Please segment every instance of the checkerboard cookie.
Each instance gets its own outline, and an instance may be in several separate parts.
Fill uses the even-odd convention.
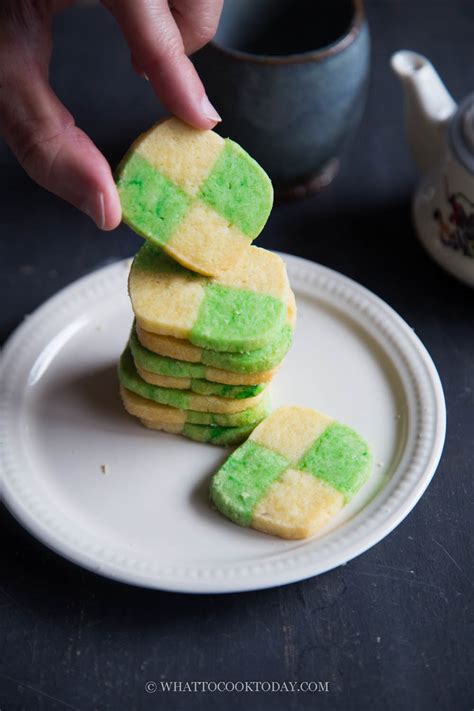
[[[220,382],[211,380],[205,377],[208,371],[212,375],[214,370],[200,364],[184,362],[160,356],[142,347],[133,328],[129,341],[136,368],[141,377],[148,382],[166,387],[174,387],[180,389],[188,389],[205,394],[215,394],[225,397],[249,397],[257,394],[262,391],[271,379],[266,375],[262,382],[253,382],[249,376],[217,371],[217,376],[230,382]]]
[[[156,422],[181,430],[185,425],[209,425],[226,428],[239,428],[248,427],[252,429],[268,415],[270,410],[270,401],[268,396],[264,397],[257,405],[240,412],[228,414],[224,413],[213,413],[189,410],[182,410],[170,406],[162,405],[143,396],[121,384],[120,390],[121,396],[125,409],[132,415],[147,423]]]
[[[278,367],[286,355],[292,343],[294,326],[296,318],[296,308],[293,291],[290,290],[286,321],[273,342],[263,348],[241,353],[222,352],[201,348],[192,344],[188,340],[154,334],[141,328],[139,324],[135,323],[136,334],[141,344],[148,350],[165,357],[187,362],[201,364],[213,369],[212,377],[206,376],[211,380],[216,380],[223,371],[239,375],[249,375],[254,379],[255,373],[267,374],[266,380],[271,379],[268,373]]]
[[[263,348],[241,353],[221,352],[210,349],[205,349],[194,346],[185,340],[151,333],[143,329],[137,323],[136,328],[137,335],[142,345],[149,350],[175,360],[205,365],[211,371],[212,375],[207,375],[208,379],[217,380],[218,377],[227,377],[215,372],[235,373],[237,375],[249,375],[254,381],[256,375],[263,374],[265,378],[271,379],[271,372],[278,368],[290,349],[293,337],[293,327],[287,322],[279,331],[274,341]]]
[[[249,385],[264,384],[270,382],[277,371],[278,366],[271,370],[254,373],[239,373],[210,367],[198,362],[191,362],[160,355],[143,346],[138,337],[136,328],[133,328],[130,340],[130,344],[134,360],[137,366],[149,372],[175,379],[201,379],[211,382],[232,385]],[[154,334],[142,331],[142,338],[146,341],[154,342]]]
[[[371,467],[371,455],[367,444],[354,430],[321,413],[303,407],[283,407],[276,410],[255,429],[247,441],[236,450],[213,477],[210,489],[211,500],[219,511],[236,523],[284,538],[295,539],[308,537],[326,525],[337,512],[345,505],[367,480]]]
[[[285,264],[278,255],[256,247],[249,247],[237,264],[222,275],[211,279],[194,273],[177,264],[165,254],[145,244],[138,252],[133,262],[129,278],[129,293],[138,326],[145,331],[188,341],[195,346],[225,352],[247,352],[269,346],[278,337],[288,317],[287,306],[290,290]]]
[[[165,376],[153,373],[143,369],[135,362],[138,375],[146,382],[150,384],[166,388],[174,388],[180,390],[188,390],[203,395],[213,395],[224,398],[241,399],[254,397],[264,391],[268,384],[250,385],[229,385],[211,382],[203,379],[181,378],[177,378]]]
[[[117,184],[122,206],[123,219],[133,230],[169,254],[172,258],[193,271],[212,276],[228,269],[235,263],[262,229],[269,215],[273,201],[273,192],[270,180],[261,167],[238,145],[229,139],[224,139],[214,132],[194,129],[176,118],[170,118],[154,126],[135,141],[117,169]]]
[[[118,368],[118,374],[120,382],[123,386],[150,400],[182,410],[189,410],[213,413],[232,414],[254,407],[260,403],[266,392],[262,392],[253,397],[238,399],[225,398],[212,395],[200,395],[188,390],[181,390],[149,384],[138,375],[130,349],[128,345],[121,357]]]
[[[179,434],[194,441],[222,446],[230,446],[242,443],[246,439],[253,429],[253,425],[249,426],[235,427],[223,427],[204,425],[185,424],[181,426],[175,426],[162,422],[142,419],[141,424],[150,429],[161,431],[174,434]]]

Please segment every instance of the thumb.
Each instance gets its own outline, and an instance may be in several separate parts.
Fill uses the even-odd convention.
[[[26,172],[39,184],[89,215],[101,229],[113,229],[119,224],[121,217],[120,203],[110,168],[106,160],[86,134],[76,127],[73,118],[54,93],[47,80],[47,65],[49,57],[42,47],[49,48],[49,24],[43,23],[40,29],[44,42],[38,42],[38,26],[33,37],[35,50],[41,50],[33,52],[29,42],[29,27],[15,28],[15,32],[3,33],[0,37],[0,131]]]

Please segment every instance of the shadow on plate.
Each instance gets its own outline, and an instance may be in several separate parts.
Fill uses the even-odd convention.
[[[132,418],[126,413],[121,402],[116,366],[115,362],[90,371],[85,371],[72,377],[66,378],[50,386],[46,386],[42,394],[42,416],[70,423],[73,422],[76,427],[81,426],[115,430],[133,422]]]

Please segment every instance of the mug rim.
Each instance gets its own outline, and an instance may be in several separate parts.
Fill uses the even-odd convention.
[[[365,21],[366,17],[363,0],[352,0],[353,12],[352,18],[347,31],[332,42],[318,49],[284,55],[257,54],[231,48],[221,44],[214,39],[209,43],[212,47],[226,55],[239,60],[257,64],[277,64],[284,65],[320,61],[337,54],[343,51],[354,42],[361,30]]]

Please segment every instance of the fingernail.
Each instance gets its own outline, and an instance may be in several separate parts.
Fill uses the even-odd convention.
[[[100,229],[104,229],[105,221],[105,211],[104,196],[102,192],[98,192],[90,197],[81,205],[80,209],[92,219]]]
[[[210,120],[216,122],[221,122],[222,120],[220,116],[215,109],[209,100],[206,94],[204,94],[201,99],[200,106],[202,113]]]

